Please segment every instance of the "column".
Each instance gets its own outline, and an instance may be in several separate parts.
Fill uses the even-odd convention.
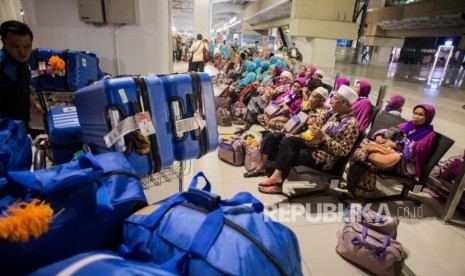
[[[298,37],[294,37],[292,41],[296,43],[296,46],[302,54],[303,59],[301,63],[308,65],[312,64],[317,67],[333,68],[335,64],[336,40],[330,39],[318,38]]]
[[[304,64],[312,64],[318,67],[334,68],[335,63],[336,43],[337,39],[342,39],[357,40],[358,25],[352,22],[353,12],[355,4],[355,0],[315,0],[311,1],[301,0],[294,0],[292,3],[291,15],[289,27],[291,36],[302,54]]]
[[[211,26],[211,0],[194,0],[194,13],[193,34],[195,38],[198,34],[202,34],[203,37],[210,40],[211,36],[211,30],[210,26]]]

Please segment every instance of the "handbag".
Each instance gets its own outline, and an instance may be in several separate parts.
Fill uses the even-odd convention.
[[[362,146],[362,150],[368,154],[368,160],[374,165],[379,168],[389,168],[397,164],[401,160],[402,156],[401,154],[397,152],[392,149],[388,148],[373,142],[369,142]]]
[[[371,273],[382,276],[400,275],[404,264],[405,254],[401,243],[393,239],[388,235],[382,234],[368,228],[357,222],[352,222],[344,227],[338,238],[338,242],[336,248],[336,252],[345,259],[367,270]]]
[[[89,152],[74,161],[36,172],[22,171],[8,172],[5,179],[0,179],[0,209],[3,214],[0,225],[0,266],[5,274],[23,274],[37,268],[84,251],[116,248],[122,242],[122,223],[126,217],[147,204],[141,182],[124,154],[112,152],[94,156]],[[8,225],[13,225],[15,230],[8,232]],[[22,212],[23,216],[18,215],[21,209],[33,211]],[[44,217],[42,211],[50,211]]]
[[[368,228],[376,231],[383,234],[388,235],[393,239],[396,239],[397,235],[397,228],[399,224],[399,218],[380,214],[370,209],[366,209],[362,208],[361,204],[351,204],[349,212],[350,214],[350,219],[359,222],[364,226]]]
[[[0,119],[0,177],[4,176],[8,170],[27,170],[31,167],[32,159],[31,139],[28,137],[24,123],[20,121],[15,121],[8,118]]]
[[[211,57],[211,55],[210,51],[206,48],[204,46],[203,51],[203,62],[206,63],[209,61],[210,61]]]
[[[278,104],[274,104],[272,103],[268,105],[267,106],[264,110],[264,114],[268,116],[270,118],[274,117],[278,115],[281,109],[281,108]]]
[[[301,131],[307,122],[308,118],[309,117],[307,113],[301,111],[298,114],[294,115],[285,123],[284,127],[284,131],[288,133],[295,134],[296,134]]]

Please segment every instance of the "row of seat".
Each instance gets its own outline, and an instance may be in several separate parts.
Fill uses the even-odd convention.
[[[455,141],[444,135],[435,131],[436,135],[435,146],[429,157],[424,170],[418,181],[412,178],[392,172],[382,171],[378,173],[378,179],[392,179],[403,185],[402,190],[399,194],[389,195],[360,200],[358,201],[367,202],[376,202],[395,201],[399,200],[406,201],[412,201],[419,206],[421,202],[409,196],[409,192],[417,186],[422,187],[426,185],[431,171],[435,165],[444,155],[454,143]],[[334,194],[333,190],[343,179],[345,169],[354,152],[359,146],[365,137],[364,133],[357,140],[353,148],[347,157],[339,159],[331,171],[324,171],[318,170],[304,166],[297,166],[293,167],[293,171],[298,174],[308,174],[320,176],[321,179],[325,181],[323,189],[294,189],[294,193],[289,196],[289,200],[301,197],[324,193],[327,194]],[[369,137],[378,130],[392,127],[407,120],[387,112],[382,112],[377,118],[377,114],[380,108],[373,106],[372,118],[370,131],[366,136]]]

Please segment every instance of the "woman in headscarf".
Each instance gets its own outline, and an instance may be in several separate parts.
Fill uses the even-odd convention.
[[[274,83],[273,82],[273,81],[276,75],[276,70],[275,65],[269,65],[268,68],[267,73],[266,71],[263,75],[262,73],[262,79],[260,85],[260,86],[264,88],[269,86]],[[263,67],[263,63],[267,63],[268,62],[263,62],[262,65]],[[263,88],[262,91],[264,90]]]
[[[283,129],[284,125],[289,119],[291,116],[295,115],[300,112],[302,104],[302,88],[303,84],[298,80],[294,80],[293,84],[291,89],[277,97],[276,99],[271,101],[269,104],[279,105],[281,107],[278,115],[272,118],[265,114],[259,114],[257,117],[258,122],[262,125],[267,129],[271,131],[279,131]]]
[[[257,75],[257,80],[261,82],[265,79],[266,79],[269,73],[268,71],[269,67],[269,62],[267,61],[262,61],[261,64],[261,74],[259,75]]]
[[[400,139],[391,140],[384,136],[388,133],[388,129],[383,129],[376,132],[372,135],[371,139],[389,149],[393,154],[397,153],[400,157],[398,162],[386,168],[381,168],[373,164],[369,159],[369,154],[365,152],[363,147],[355,152],[350,162],[350,166],[347,176],[347,181],[349,192],[354,196],[371,196],[375,189],[376,181],[376,177],[370,178],[364,177],[364,172],[368,170],[375,174],[380,169],[394,171],[400,174],[414,178],[419,180],[435,144],[436,135],[431,123],[435,115],[435,111],[434,107],[428,104],[422,104],[415,106],[411,120],[396,126],[401,133]]]
[[[372,106],[368,96],[371,90],[371,86],[369,82],[360,80],[355,84],[354,89],[359,96],[358,100],[352,105],[353,111],[355,116],[359,122],[360,130],[364,133],[369,124],[372,111]]]
[[[294,79],[297,80],[305,86],[305,85],[307,82],[308,78],[306,74],[307,68],[305,65],[301,65],[298,72],[295,76]]]
[[[405,98],[403,96],[399,95],[393,95],[389,100],[385,108],[385,111],[398,116],[400,117],[401,115],[402,109],[405,102]]]
[[[249,60],[245,60],[243,66],[243,67],[245,70],[245,76],[239,80],[239,82],[237,90],[238,93],[238,95],[242,88],[243,88],[247,85],[256,81],[256,73],[255,71],[256,67],[255,63],[254,63]]]

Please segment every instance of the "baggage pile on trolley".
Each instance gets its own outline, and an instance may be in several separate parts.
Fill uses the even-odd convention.
[[[244,275],[253,274],[256,264],[268,275],[301,275],[301,259],[296,236],[286,227],[265,217],[263,204],[248,193],[240,193],[231,199],[225,200],[210,192],[211,186],[203,174],[195,175],[188,192],[180,192],[156,204],[148,205],[140,178],[162,172],[177,162],[200,158],[218,147],[218,135],[212,81],[206,73],[191,73],[156,76],[139,76],[103,77],[95,55],[76,51],[59,51],[37,48],[31,58],[31,68],[38,71],[33,84],[47,113],[45,117],[48,137],[36,153],[34,162],[37,170],[29,171],[19,167],[6,168],[0,180],[0,271],[9,274],[21,274],[46,275],[62,273],[69,275],[87,275],[91,273],[120,274],[186,275],[206,272],[215,274]],[[47,93],[71,93],[73,100],[69,105],[56,107]],[[19,127],[10,127],[5,135],[12,143],[3,143],[12,150],[21,149],[14,137],[23,135],[14,132]],[[44,160],[46,151],[54,166],[46,168]],[[197,188],[197,180],[204,177],[205,188]],[[52,61],[60,66],[50,69]]]

